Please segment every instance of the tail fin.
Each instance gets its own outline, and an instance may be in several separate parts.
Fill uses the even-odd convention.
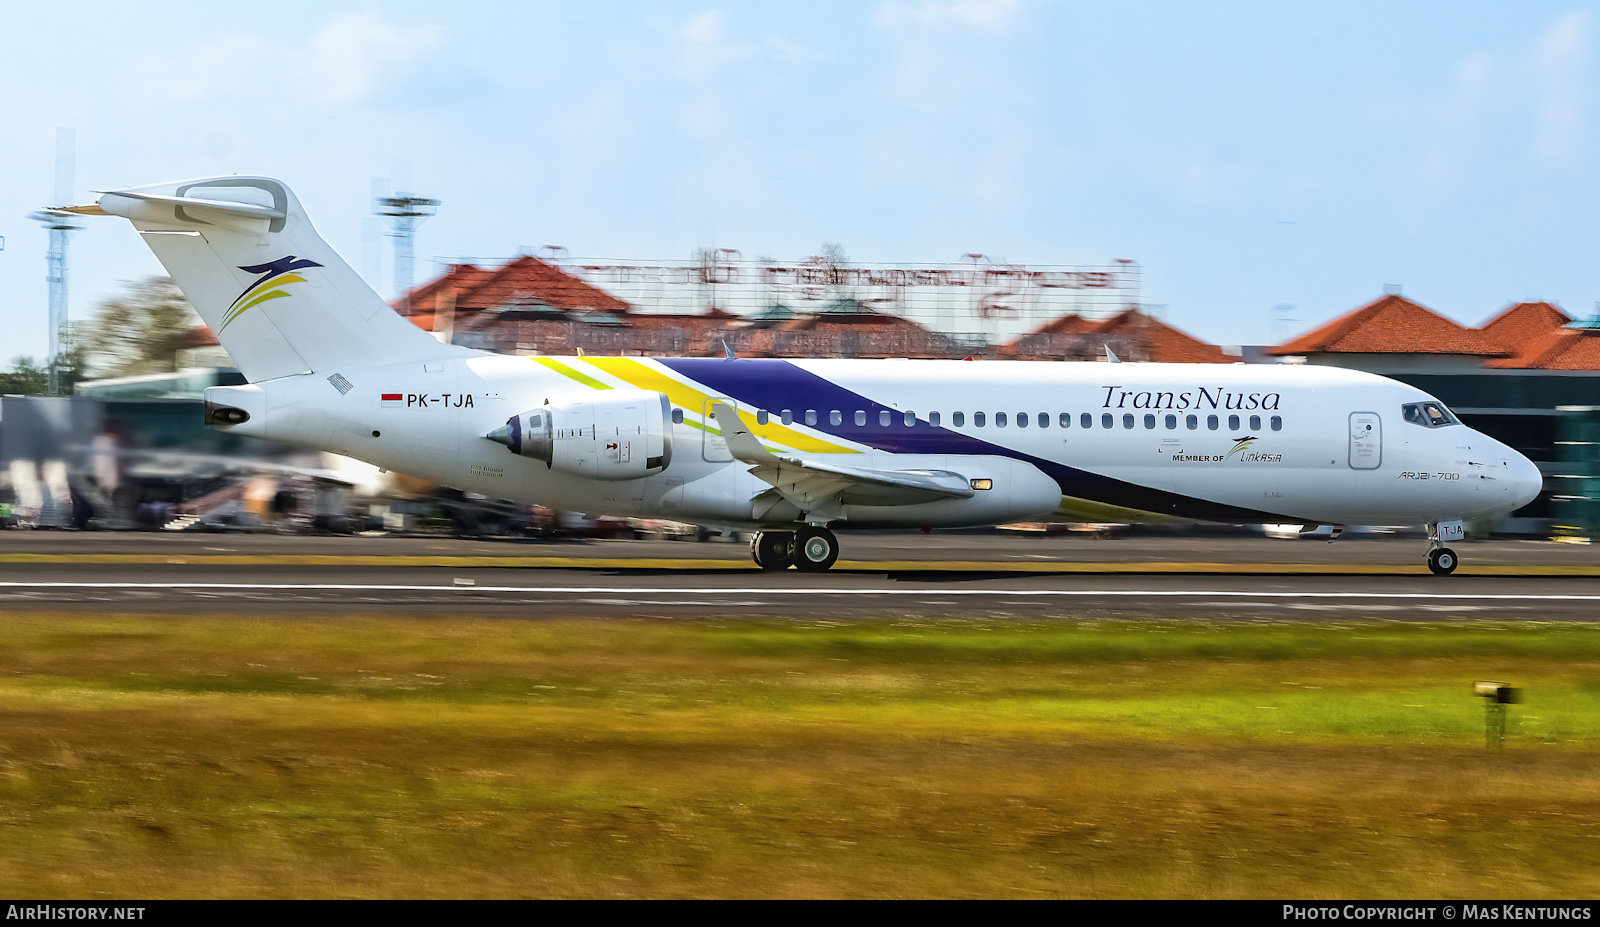
[[[394,312],[317,234],[293,193],[279,181],[262,177],[228,176],[109,191],[99,199],[98,212],[129,218],[249,381],[377,363],[455,357],[471,353],[467,349],[445,345]]]

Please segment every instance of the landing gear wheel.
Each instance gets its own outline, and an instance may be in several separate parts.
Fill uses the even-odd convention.
[[[793,549],[793,562],[798,570],[808,572],[822,572],[828,570],[837,560],[839,550],[837,540],[833,532],[824,527],[809,526],[795,531]]]
[[[1454,572],[1458,564],[1458,558],[1454,551],[1448,548],[1436,548],[1429,551],[1428,558],[1428,566],[1434,575],[1447,575]]]
[[[794,564],[792,551],[793,539],[793,532],[781,531],[763,531],[755,534],[751,542],[751,552],[754,562],[764,570],[785,570]]]

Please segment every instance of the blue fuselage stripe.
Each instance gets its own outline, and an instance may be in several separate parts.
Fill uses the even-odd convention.
[[[933,425],[919,416],[910,427],[903,423],[904,411],[878,403],[782,359],[656,358],[664,366],[704,386],[712,395],[728,397],[745,406],[770,411],[816,409],[819,414],[815,430],[893,454],[1000,456],[1028,463],[1056,481],[1064,496],[1182,518],[1222,521],[1271,522],[1284,520],[1282,516],[1156,489],[1085,471]],[[832,425],[827,414],[835,409],[841,413],[841,425]],[[855,426],[853,417],[858,410],[866,413],[865,425]],[[890,426],[880,425],[881,412],[890,412]]]

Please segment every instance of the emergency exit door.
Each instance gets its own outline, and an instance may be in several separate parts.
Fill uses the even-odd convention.
[[[738,411],[739,405],[735,400],[724,397],[708,397],[703,403],[703,459],[708,462],[729,462],[734,459],[714,418],[714,405],[718,403],[725,404]]]

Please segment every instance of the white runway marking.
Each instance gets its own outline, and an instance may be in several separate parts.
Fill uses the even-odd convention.
[[[707,597],[748,596],[982,596],[1076,598],[1107,597],[1174,598],[1200,596],[1241,599],[1400,600],[1421,601],[1551,601],[1600,602],[1600,595],[1561,594],[1341,592],[1279,591],[1098,589],[1092,590],[1024,589],[784,588],[703,588],[588,586],[476,586],[392,584],[174,583],[2,581],[0,589],[37,590],[56,589],[146,591],[258,591],[431,592],[459,594],[508,593],[556,595],[661,595]]]

